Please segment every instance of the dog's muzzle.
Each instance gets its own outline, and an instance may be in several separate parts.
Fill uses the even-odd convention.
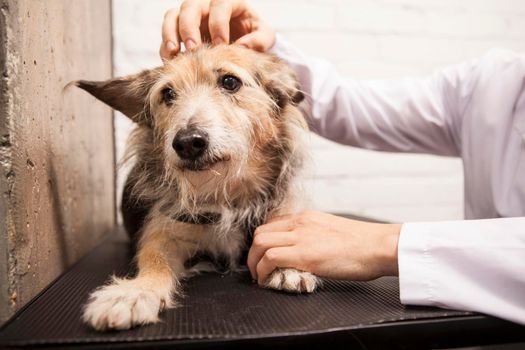
[[[208,147],[209,143],[208,136],[205,132],[194,128],[189,128],[178,131],[173,141],[172,145],[175,151],[179,157],[183,160],[187,160],[194,161],[203,156]]]

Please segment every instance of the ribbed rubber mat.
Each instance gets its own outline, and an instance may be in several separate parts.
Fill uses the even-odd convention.
[[[15,346],[115,342],[145,341],[183,339],[187,340],[196,339],[240,339],[296,335],[346,329],[354,329],[391,322],[468,315],[470,313],[429,308],[406,308],[399,303],[398,284],[397,278],[382,278],[372,282],[324,281],[324,287],[313,295],[294,295],[260,288],[252,282],[248,273],[222,275],[209,273],[195,277],[184,283],[185,298],[179,299],[180,307],[164,312],[161,316],[163,322],[126,331],[101,333],[94,331],[80,321],[81,306],[85,302],[89,292],[106,281],[110,274],[125,275],[128,270],[129,250],[126,242],[107,242],[83,259],[16,315],[0,332],[0,344]]]

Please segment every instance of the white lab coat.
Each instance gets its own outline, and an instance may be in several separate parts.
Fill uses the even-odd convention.
[[[465,177],[465,221],[455,221],[407,223],[402,225],[398,249],[400,292],[401,302],[405,304],[428,305],[481,312],[525,325],[525,55],[501,50],[493,50],[477,60],[448,68],[426,79],[410,79],[387,81],[359,81],[343,79],[329,62],[307,56],[278,36],[276,43],[270,51],[286,62],[296,71],[307,100],[305,111],[312,130],[322,136],[340,143],[379,151],[412,152],[462,157]]]

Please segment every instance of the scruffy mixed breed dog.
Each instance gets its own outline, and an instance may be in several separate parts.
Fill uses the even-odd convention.
[[[109,284],[100,287],[91,294],[83,314],[84,321],[99,330],[120,329],[157,322],[160,310],[175,307],[174,297],[180,289],[180,281],[191,272],[205,268],[195,257],[205,254],[214,262],[233,272],[243,266],[254,229],[271,217],[299,211],[302,201],[296,181],[303,162],[303,151],[300,134],[307,126],[298,106],[303,98],[293,71],[276,57],[235,46],[223,45],[180,54],[161,67],[130,76],[100,82],[78,81],[76,85],[130,118],[137,124],[127,151],[134,164],[124,189],[122,207],[125,227],[135,243],[137,274],[131,278],[113,278]],[[313,292],[320,281],[312,274],[291,269],[276,269],[265,283],[265,287],[292,292]]]

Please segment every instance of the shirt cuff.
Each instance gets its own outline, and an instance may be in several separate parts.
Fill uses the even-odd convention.
[[[430,249],[429,235],[424,232],[427,226],[423,223],[404,223],[401,229],[398,247],[398,260],[399,276],[400,300],[402,304],[421,305],[431,305],[435,304],[435,290],[433,286],[433,279],[432,272],[435,268]]]

